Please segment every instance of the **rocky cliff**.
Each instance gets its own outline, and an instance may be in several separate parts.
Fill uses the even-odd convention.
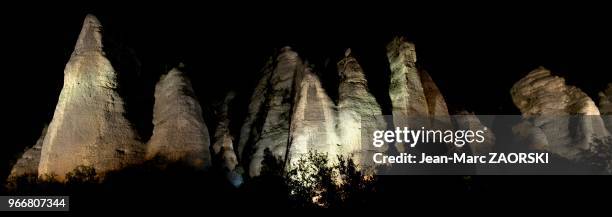
[[[120,169],[128,165],[140,162],[144,151],[143,146],[133,128],[125,117],[125,111],[122,99],[117,92],[118,85],[117,74],[103,52],[102,29],[100,22],[92,15],[88,15],[85,20],[74,50],[64,70],[64,82],[54,114],[43,143],[39,168],[39,175],[48,174],[55,174],[58,180],[63,180],[65,174],[71,171],[76,167],[81,165],[94,167],[98,173]]]
[[[426,116],[430,114],[426,97],[421,80],[419,72],[416,65],[417,58],[414,44],[401,37],[395,37],[387,46],[387,56],[391,70],[389,93],[393,107],[392,110],[394,116]]]
[[[337,67],[340,80],[338,94],[339,94],[338,105],[338,132],[340,140],[340,144],[343,153],[347,153],[353,156],[353,160],[360,165],[372,165],[371,156],[374,152],[386,151],[381,148],[376,149],[370,144],[372,132],[375,130],[385,129],[387,127],[380,106],[368,88],[368,83],[363,70],[355,57],[351,53],[349,48],[345,53],[345,57],[337,63]]]
[[[251,97],[246,116],[236,140],[230,129],[230,105],[235,95],[230,92],[216,110],[216,125],[212,147],[209,132],[203,117],[202,110],[191,83],[180,66],[162,75],[155,87],[152,136],[146,145],[142,143],[125,115],[124,102],[118,92],[118,75],[103,49],[102,26],[94,16],[87,15],[73,52],[64,70],[64,84],[51,123],[36,144],[25,152],[13,168],[11,178],[34,173],[46,177],[53,175],[60,180],[78,166],[92,166],[99,175],[158,157],[173,162],[182,162],[199,169],[213,165],[212,159],[239,181],[237,169],[244,167],[250,176],[259,176],[266,151],[288,166],[311,151],[327,154],[332,164],[338,155],[351,156],[359,166],[373,166],[371,154],[375,152],[387,152],[386,148],[374,148],[370,143],[372,131],[388,128],[381,111],[388,109],[393,113],[393,125],[402,127],[436,129],[482,129],[484,124],[472,113],[461,112],[452,121],[443,95],[430,74],[417,68],[415,45],[402,37],[396,37],[386,47],[386,54],[391,71],[388,90],[391,108],[382,108],[369,89],[364,70],[349,48],[336,65],[339,79],[337,104],[328,95],[314,69],[289,47],[282,48],[264,67]],[[599,107],[579,88],[566,84],[564,79],[553,75],[546,68],[538,68],[514,84],[510,92],[514,103],[520,109],[523,120],[512,129],[515,135],[532,149],[548,151],[573,160],[580,151],[585,150],[597,139],[609,136],[612,86],[600,93]],[[484,144],[468,144],[473,154],[484,154],[492,151],[496,139],[491,130],[487,132]],[[404,144],[397,144],[397,152],[411,152]],[[444,148],[453,151],[454,145]]]
[[[248,110],[248,115],[242,127],[239,146],[239,153],[245,163],[249,165],[248,170],[250,175],[254,176],[259,174],[265,150],[269,150],[274,157],[284,159],[287,154],[287,149],[289,145],[290,119],[292,116],[293,104],[295,100],[294,93],[295,93],[296,77],[302,75],[305,68],[304,64],[296,52],[292,51],[290,47],[284,47],[280,52],[275,60],[269,61],[263,72],[262,76],[251,98]]]
[[[605,91],[599,93],[599,108],[600,112],[603,117],[606,126],[608,130],[608,132],[612,132],[612,83],[610,83]]]
[[[146,155],[147,160],[156,157],[161,157],[166,160],[173,162],[182,162],[200,169],[211,166],[210,141],[208,129],[203,119],[202,110],[194,92],[190,81],[180,69],[174,68],[161,77],[155,88],[155,100],[153,116],[153,121],[154,127],[152,136],[148,143]]]
[[[389,93],[392,105],[393,122],[395,126],[404,127],[428,127],[446,129],[451,127],[450,117],[448,111],[445,101],[440,91],[429,74],[425,71],[417,69],[416,60],[417,62],[415,46],[405,38],[401,37],[395,37],[387,46],[387,56],[390,66],[391,71]],[[404,153],[407,149],[404,144],[396,144],[397,150]]]
[[[298,160],[309,152],[315,152],[327,154],[333,162],[339,154],[346,154],[339,151],[340,146],[336,130],[336,123],[337,116],[334,104],[321,85],[318,77],[313,73],[309,67],[305,67],[303,71],[298,72],[299,77],[296,78],[295,97],[291,119],[290,140],[288,153],[289,165],[293,165]]]
[[[487,129],[484,134],[484,141],[481,143],[476,142],[468,143],[467,144],[472,154],[477,155],[486,155],[491,152],[492,152],[496,141],[496,138],[492,131],[489,127],[482,124],[480,119],[475,114],[465,111],[463,111],[454,116],[453,116],[458,130],[470,130],[475,131],[480,130]]]
[[[40,160],[41,153],[42,147],[47,130],[47,125],[43,129],[39,139],[36,141],[35,145],[27,149],[17,161],[11,170],[8,180],[11,180],[18,177],[32,175],[36,176],[38,173],[38,168]]]
[[[213,152],[214,154],[222,165],[222,167],[232,171],[238,166],[238,159],[234,150],[234,139],[230,131],[230,124],[229,107],[235,96],[235,92],[229,92],[226,96],[223,102],[220,104],[216,110],[216,114],[217,124],[214,136]]]
[[[352,156],[354,161],[361,166],[372,166],[371,154],[375,152],[385,152],[387,149],[375,148],[370,144],[370,136],[375,129],[385,129],[387,126],[382,114],[381,106],[369,91],[363,70],[349,49],[345,52],[345,57],[336,64],[340,79],[338,93],[338,105],[335,105],[321,85],[319,79],[294,51],[287,47],[282,49],[277,58],[270,61],[264,69],[260,80],[254,91],[249,108],[249,113],[242,128],[239,147],[239,152],[245,162],[250,165],[249,173],[253,176],[258,174],[265,149],[269,149],[274,156],[291,162],[309,151],[325,153],[332,157],[332,162],[336,155]],[[398,126],[422,125],[450,128],[451,123],[446,104],[440,91],[427,72],[417,70],[416,65],[416,57],[413,45],[403,38],[395,38],[387,48],[392,72],[389,92],[393,105],[394,122]],[[421,120],[425,119],[426,123],[417,123],[409,121],[406,117],[416,116]]]
[[[291,165],[302,156],[310,152],[325,153],[334,158],[337,154],[342,154],[340,145],[336,130],[337,115],[335,105],[324,90],[318,77],[311,70],[291,48],[285,47],[280,52],[275,61],[271,61],[265,69],[262,77],[252,97],[249,107],[249,114],[242,128],[239,148],[239,152],[249,165],[249,174],[253,176],[258,175],[261,168],[261,162],[264,156],[264,150],[269,149],[275,158],[283,159]]]
[[[591,98],[577,87],[567,85],[564,78],[552,75],[550,71],[542,67],[532,71],[522,79],[515,83],[511,90],[511,94],[515,105],[519,108],[524,118],[523,122],[513,128],[514,133],[532,148],[549,151],[569,159],[574,159],[577,153],[588,148],[594,139],[605,137],[608,133],[600,116],[599,110]]]

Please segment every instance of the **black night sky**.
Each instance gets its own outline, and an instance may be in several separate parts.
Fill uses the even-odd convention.
[[[611,39],[609,7],[594,5],[578,5],[454,3],[420,4],[396,1],[357,4],[348,2],[325,1],[317,2],[271,2],[263,4],[233,2],[188,4],[172,1],[164,4],[103,2],[82,6],[75,2],[65,5],[36,4],[25,6],[5,7],[2,17],[3,87],[3,107],[9,111],[5,114],[0,175],[3,180],[11,166],[24,148],[34,144],[43,126],[51,120],[63,80],[63,69],[71,54],[85,15],[92,12],[104,25],[105,41],[109,56],[121,75],[122,88],[129,114],[145,139],[150,135],[154,85],[160,75],[183,61],[205,112],[212,112],[212,105],[223,97],[228,90],[238,91],[238,100],[232,108],[234,125],[242,122],[251,91],[266,60],[279,48],[286,45],[292,46],[302,57],[312,63],[332,98],[336,95],[336,63],[350,46],[364,68],[372,90],[381,104],[388,105],[387,87],[389,71],[384,48],[393,36],[405,35],[416,44],[418,64],[429,72],[445,96],[451,111],[467,110],[482,114],[519,114],[508,95],[512,84],[531,70],[541,65],[566,78],[568,83],[579,87],[597,101],[597,92],[602,90],[610,80]],[[212,116],[205,114],[212,126]]]

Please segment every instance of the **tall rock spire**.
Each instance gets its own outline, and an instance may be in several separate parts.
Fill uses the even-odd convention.
[[[438,87],[435,83],[430,75],[424,70],[419,70],[419,75],[425,96],[426,98],[429,115],[441,119],[447,119],[447,122],[450,123],[450,119],[448,110],[446,102],[441,92]]]
[[[386,150],[374,149],[370,143],[372,134],[374,130],[386,129],[386,124],[382,114],[381,108],[373,95],[369,92],[366,78],[362,68],[355,57],[351,54],[351,50],[347,49],[345,53],[345,57],[337,63],[337,67],[340,79],[339,90],[338,112],[339,116],[338,121],[338,131],[340,139],[341,152],[345,154],[352,154],[354,162],[360,165],[372,165],[371,156],[374,152],[382,152]]]
[[[311,151],[325,153],[334,158],[338,152],[338,140],[336,130],[336,120],[337,116],[334,104],[324,90],[318,77],[307,64],[303,62],[296,52],[288,47],[281,49],[275,61],[269,61],[251,99],[247,118],[242,128],[239,149],[243,162],[249,165],[249,175],[254,176],[260,175],[266,149],[274,157],[288,162],[287,166],[291,166],[295,161]]]
[[[230,132],[230,121],[229,112],[230,104],[233,100],[235,96],[235,92],[229,92],[226,96],[223,102],[218,107],[216,112],[217,124],[214,136],[215,141],[213,145],[213,151],[219,160],[223,167],[230,171],[234,170],[238,164],[238,159],[234,150],[234,139]]]
[[[451,122],[447,107],[444,98],[437,86],[427,72],[417,69],[416,62],[417,60],[416,55],[415,46],[404,37],[395,37],[387,46],[387,55],[391,70],[389,93],[392,105],[393,122],[396,127],[431,127],[441,129],[447,129],[451,126]],[[405,144],[396,144],[398,151],[402,152],[406,151]]]
[[[301,77],[297,78],[297,82],[295,94],[295,101],[291,120],[290,143],[288,154],[289,165],[293,165],[303,156],[311,152],[323,153],[329,155],[332,162],[340,152],[338,148],[339,142],[336,131],[336,113],[334,104],[324,90],[318,77],[312,72],[310,67],[306,67],[302,73]]]
[[[266,149],[276,158],[286,159],[289,138],[290,126],[290,119],[292,115],[292,108],[294,101],[294,90],[296,83],[295,78],[304,71],[304,64],[297,54],[289,47],[283,47],[277,57],[274,61],[270,61],[264,69],[263,75],[252,96],[247,117],[242,128],[239,148],[239,152],[245,163],[249,165],[248,171],[251,176],[255,176],[259,175],[261,168],[261,164]]]
[[[88,14],[85,18],[81,31],[76,43],[72,56],[81,55],[88,52],[92,52],[103,53],[102,32],[102,26],[98,19],[94,15]]]
[[[73,53],[64,71],[64,82],[54,114],[43,143],[39,168],[39,175],[54,174],[58,180],[63,180],[66,173],[71,172],[76,166],[91,166],[100,174],[112,170],[116,170],[131,164],[142,161],[143,147],[131,125],[125,117],[125,112],[123,101],[117,92],[118,85],[116,72],[102,50],[102,27],[98,20],[92,15],[87,15]]]
[[[416,66],[417,57],[416,56],[415,46],[402,37],[395,37],[387,46],[387,55],[391,69],[391,76],[389,93],[393,108],[393,114],[400,116],[414,116],[418,115],[423,116],[427,116],[429,113],[428,105],[421,81],[420,75]]]
[[[146,155],[147,160],[156,157],[160,157],[171,162],[182,162],[187,164],[196,168],[202,169],[211,165],[210,144],[209,132],[202,115],[202,110],[193,90],[190,80],[178,68],[174,68],[166,74],[161,76],[160,80],[155,88],[155,100],[153,116],[153,121],[154,127],[153,134],[148,143]]]

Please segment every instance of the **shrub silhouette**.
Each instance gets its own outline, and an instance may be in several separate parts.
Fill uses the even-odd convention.
[[[64,176],[67,180],[63,183],[55,181],[56,175],[41,178],[34,175],[19,177],[13,181],[14,187],[8,192],[12,195],[71,195],[71,210],[87,210],[106,205],[111,209],[138,208],[149,209],[175,207],[198,209],[202,206],[233,206],[260,208],[265,207],[305,207],[309,208],[322,207],[346,207],[359,206],[370,201],[367,195],[375,194],[375,178],[363,175],[349,157],[338,156],[333,165],[327,155],[311,152],[301,158],[295,166],[286,166],[283,159],[276,158],[266,149],[260,176],[250,178],[245,177],[243,186],[235,187],[226,177],[226,171],[222,168],[213,167],[205,171],[180,163],[170,163],[161,158],[156,158],[139,165],[130,166],[118,171],[110,171],[99,175],[94,167],[80,166]]]
[[[283,159],[275,158],[269,150],[265,150],[261,175],[252,179],[247,188],[266,189],[266,192],[260,193],[270,196],[269,192],[274,192],[279,198],[282,194],[289,200],[284,202],[287,206],[294,207],[312,208],[321,207],[348,207],[359,206],[369,201],[368,196],[375,193],[375,188],[376,178],[373,176],[367,176],[358,170],[358,167],[349,156],[337,156],[337,162],[331,163],[328,155],[311,151],[307,154],[294,161],[294,165],[286,165]],[[276,183],[275,186],[268,186],[272,183]],[[264,188],[256,185],[266,186]]]
[[[86,184],[84,183],[90,184],[97,183],[99,182],[99,178],[97,176],[95,168],[88,166],[80,165],[82,166],[77,166],[74,170],[66,174],[65,177],[67,184]]]

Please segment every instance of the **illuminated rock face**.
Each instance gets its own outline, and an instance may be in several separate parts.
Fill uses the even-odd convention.
[[[612,83],[610,83],[605,91],[599,93],[600,98],[599,105],[599,109],[603,118],[608,131],[612,133]]]
[[[417,59],[416,57],[415,46],[404,38],[396,37],[387,46],[387,55],[391,69],[391,76],[389,93],[393,107],[392,110],[394,116],[401,116],[416,115],[425,116],[429,115],[428,105],[419,73],[416,64]]]
[[[452,127],[447,107],[444,99],[440,91],[428,73],[424,71],[419,71],[416,66],[417,59],[414,45],[402,37],[395,37],[387,46],[387,56],[391,70],[389,94],[391,100],[394,125],[401,127],[409,127],[448,128]],[[407,150],[404,144],[397,144],[398,151],[403,152]]]
[[[230,92],[225,98],[222,104],[218,107],[216,116],[217,118],[217,124],[214,136],[215,140],[213,147],[213,151],[222,164],[222,166],[230,171],[233,171],[239,163],[236,154],[234,150],[233,142],[234,140],[230,132],[230,128],[229,127],[230,121],[228,113],[229,111],[229,105],[232,101],[235,96],[234,92]]]
[[[42,147],[46,133],[47,129],[46,125],[42,132],[40,137],[35,144],[35,145],[25,151],[21,157],[17,161],[13,167],[9,176],[9,180],[19,177],[23,176],[34,175],[38,175],[38,169]]]
[[[211,165],[211,158],[209,149],[210,143],[209,133],[202,116],[202,111],[199,103],[195,96],[190,80],[179,69],[175,68],[162,76],[155,89],[155,102],[153,116],[153,120],[154,128],[152,136],[148,143],[146,155],[147,159],[151,159],[158,156],[171,162],[182,162],[194,167],[202,169]]]
[[[569,159],[574,159],[575,155],[581,150],[587,149],[594,139],[603,137],[608,135],[598,109],[594,102],[580,89],[573,86],[566,85],[564,79],[553,75],[546,69],[542,67],[534,70],[513,85],[511,93],[515,105],[519,108],[525,120],[524,122],[514,127],[513,130],[518,137],[526,141],[531,148],[545,150],[553,152]]]
[[[274,62],[270,61],[264,69],[262,77],[252,97],[247,118],[241,130],[241,136],[239,146],[239,154],[249,167],[249,175],[254,176],[259,175],[265,150],[268,149],[274,157],[285,160],[290,165],[310,151],[328,154],[334,158],[338,152],[338,140],[336,130],[336,120],[337,116],[335,106],[322,87],[319,79],[299,57],[297,53],[293,51],[288,47],[284,47]]]
[[[290,122],[294,100],[295,77],[304,71],[304,65],[296,52],[292,51],[290,47],[284,47],[274,61],[270,61],[264,69],[263,74],[252,96],[247,117],[241,131],[241,136],[239,146],[239,153],[249,167],[248,171],[251,176],[259,175],[261,168],[261,162],[264,157],[264,150],[268,149],[275,158],[285,159],[289,142]]]
[[[349,48],[345,53],[345,57],[337,63],[337,67],[340,79],[339,89],[338,112],[339,116],[338,121],[338,133],[340,140],[340,152],[346,154],[352,155],[354,162],[360,165],[368,166],[373,165],[370,156],[375,152],[382,152],[387,150],[381,149],[375,149],[370,143],[372,134],[374,130],[386,129],[386,123],[382,116],[381,108],[373,95],[369,92],[367,82],[362,68],[359,64],[355,57],[352,56]]]
[[[74,50],[64,72],[64,84],[54,114],[43,143],[38,171],[39,175],[50,174],[55,174],[58,180],[63,180],[66,173],[81,165],[94,167],[99,175],[107,171],[120,169],[128,165],[140,162],[143,157],[143,146],[135,132],[125,116],[123,101],[116,90],[118,86],[117,75],[110,62],[105,56],[102,43],[102,27],[97,19],[89,14],[85,19],[83,26]]]
[[[312,73],[310,68],[305,68],[296,81],[295,102],[291,122],[290,145],[288,159],[291,166],[302,156],[306,155],[310,151],[327,154],[332,162],[340,154],[338,150],[339,143],[336,131],[336,116],[335,106],[322,87],[320,81],[316,75]]]
[[[424,70],[419,70],[419,76],[421,80],[422,85],[424,94],[426,98],[429,117],[433,117],[437,124],[444,124],[448,126],[451,122],[446,102],[441,92],[429,74]]]
[[[495,144],[496,138],[491,129],[483,125],[478,117],[472,113],[465,111],[463,111],[453,116],[457,125],[457,129],[462,130],[470,130],[475,131],[482,130],[486,127],[487,129],[484,133],[484,141],[481,143],[475,142],[467,143],[473,155],[486,155],[491,152],[492,152]]]

